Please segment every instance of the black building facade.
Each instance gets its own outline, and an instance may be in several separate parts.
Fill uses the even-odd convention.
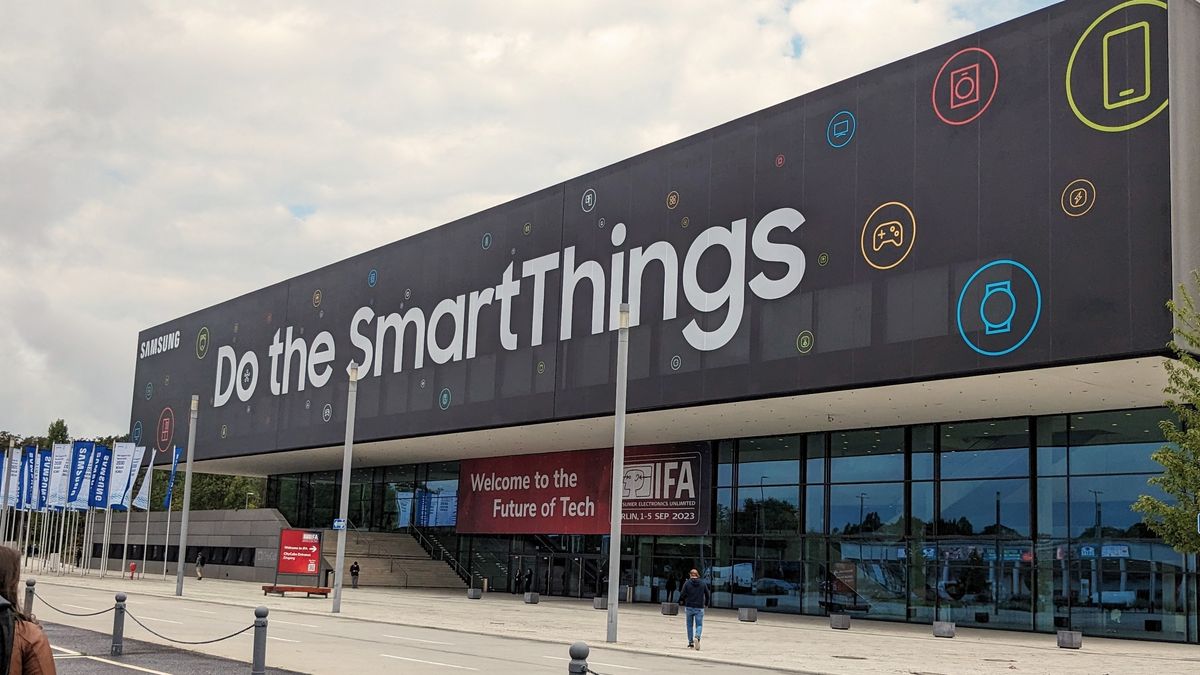
[[[455,517],[483,490],[465,476],[495,458],[520,457],[531,465],[611,443],[618,305],[630,303],[629,444],[652,448],[688,442],[704,449],[703,533],[626,536],[624,581],[638,600],[657,601],[680,570],[700,565],[713,582],[719,604],[806,613],[847,610],[875,618],[1047,630],[1070,625],[1090,633],[1197,642],[1197,558],[1170,551],[1128,508],[1161,468],[1154,461],[1173,320],[1164,303],[1198,265],[1200,6],[1189,2],[1070,0],[454,222],[149,329],[141,334],[130,428],[135,438],[162,450],[184,442],[189,398],[199,396],[196,454],[202,470],[271,475],[269,500],[295,525],[327,526],[335,515],[351,361],[359,366],[351,520],[367,530],[428,532],[494,588],[514,591],[529,578],[545,592],[588,597],[599,590],[608,538],[587,528],[535,532]]]

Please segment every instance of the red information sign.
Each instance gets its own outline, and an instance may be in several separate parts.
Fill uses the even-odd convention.
[[[277,563],[277,574],[318,575],[320,570],[321,550],[321,532],[297,529],[283,529],[280,533],[279,553]]]

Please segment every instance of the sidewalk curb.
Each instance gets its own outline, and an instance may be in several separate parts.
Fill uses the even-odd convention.
[[[287,609],[280,611],[311,616],[319,616],[364,623],[381,624],[448,631],[468,635],[477,635],[515,641],[528,641],[565,647],[570,646],[562,641],[536,636],[520,636],[476,630],[385,619],[372,619],[307,609]],[[838,675],[827,671],[817,671],[702,656],[695,653],[677,653],[603,642],[588,645],[593,648],[670,658],[679,658],[699,662],[754,668],[801,675]],[[131,590],[123,592],[166,598],[174,598],[192,602],[251,609],[257,605],[251,604],[242,604],[225,600],[190,598],[186,596],[178,597],[173,594]],[[84,583],[66,583],[55,577],[39,577],[37,582],[64,588],[83,588],[95,591],[114,591],[110,588]],[[89,580],[79,579],[84,582]]]

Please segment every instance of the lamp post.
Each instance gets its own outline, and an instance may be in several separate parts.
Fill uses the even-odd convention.
[[[1106,617],[1103,606],[1102,585],[1102,564],[1101,560],[1102,538],[1101,532],[1102,524],[1099,496],[1104,491],[1089,489],[1089,492],[1093,494],[1094,502],[1094,534],[1096,541],[1095,555],[1093,560],[1094,572],[1093,587],[1103,626],[1106,622]]]
[[[857,494],[857,497],[860,502],[860,512],[859,529],[858,533],[863,535],[864,527],[864,505],[865,499],[869,496],[864,492]]]
[[[349,381],[348,385],[347,416],[345,430],[339,513],[339,517],[344,523],[348,518],[348,514],[355,417],[358,373],[358,366],[352,360],[348,368]],[[338,531],[332,609],[332,613],[340,613],[346,543],[346,530],[344,525]]]
[[[1001,559],[1000,532],[1000,499],[1001,493],[997,490],[995,493],[995,523],[994,527],[995,543],[995,560],[993,564],[993,614],[998,615],[999,590],[1002,570]]]
[[[619,309],[619,324],[616,375],[616,391],[614,417],[614,438],[610,517],[607,623],[606,641],[611,644],[617,641],[619,580],[621,548],[621,529],[624,464],[624,453],[629,337],[629,304],[621,303]]]

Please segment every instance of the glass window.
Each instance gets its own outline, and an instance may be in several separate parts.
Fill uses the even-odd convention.
[[[1049,417],[1042,417],[1037,419],[1037,475],[1042,476],[1065,476],[1067,472],[1067,449],[1068,443],[1067,420],[1066,416],[1058,415]]]
[[[904,620],[907,613],[907,584],[906,553],[902,544],[887,545],[850,541],[833,541],[830,546],[831,559],[829,585],[829,609],[856,612],[867,612],[870,617]]]
[[[718,451],[717,481],[716,485],[722,487],[733,486],[733,441],[720,441]]]
[[[1072,537],[1092,539],[1110,537],[1158,538],[1142,521],[1141,515],[1130,508],[1140,495],[1149,495],[1169,503],[1174,501],[1159,488],[1147,483],[1149,475],[1134,475],[1075,477],[1070,478],[1070,533]]]
[[[800,482],[800,468],[799,461],[801,437],[796,436],[743,439],[738,441],[738,484],[742,486],[796,484]]]
[[[1050,478],[1039,478],[1037,482],[1037,533],[1039,537],[1061,539],[1067,536],[1068,499],[1067,490],[1067,482],[1066,478],[1052,477]]]
[[[934,513],[934,486],[932,482],[925,481],[923,482],[913,482],[911,489],[911,520],[909,534],[916,537],[933,535]]]
[[[732,490],[728,488],[718,488],[716,502],[716,532],[723,534],[727,533],[731,531],[732,512]]]
[[[797,531],[799,511],[799,490],[797,486],[777,487],[740,488],[738,492],[740,503],[736,519],[737,532],[746,534],[793,533]]]
[[[889,534],[898,535],[902,533],[902,522],[904,515],[904,483],[897,482],[850,485],[835,485],[830,487],[830,530],[832,534]]]
[[[941,514],[938,526],[938,535],[969,536],[975,535],[994,536],[1030,536],[1029,485],[1028,480],[981,480],[977,481],[947,481],[940,484]]]
[[[1070,438],[1071,446],[1069,451],[1070,473],[1074,475],[1086,474],[1160,472],[1164,468],[1151,458],[1151,454],[1163,446],[1164,439],[1158,425],[1160,420],[1174,418],[1166,408],[1154,408],[1134,411],[1120,411],[1070,416]]]
[[[805,488],[806,492],[805,505],[805,532],[822,535],[825,531],[825,511],[824,504],[825,486],[810,486]]]
[[[911,480],[932,480],[934,476],[934,451],[935,429],[933,425],[915,426],[912,431],[912,439]]]
[[[904,435],[902,427],[882,429],[831,433],[831,482],[895,481],[904,479]]]
[[[806,483],[823,483],[825,479],[824,469],[825,465],[825,445],[826,433],[810,434],[806,437],[806,456],[805,479]]]
[[[998,477],[1009,476],[1027,476],[1029,472],[1028,457],[1029,447],[1028,418],[1015,419],[941,425],[941,458],[940,475],[942,479]]]

